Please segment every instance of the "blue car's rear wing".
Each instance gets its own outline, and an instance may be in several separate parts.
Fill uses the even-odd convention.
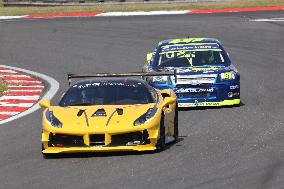
[[[83,74],[79,74],[67,73],[67,74],[69,85],[70,87],[71,81],[74,78],[78,79],[81,78],[92,78],[109,77],[133,77],[142,76],[140,77],[147,76],[174,76],[176,81],[177,79],[176,70],[172,71],[174,72],[138,72],[120,73],[99,73]]]

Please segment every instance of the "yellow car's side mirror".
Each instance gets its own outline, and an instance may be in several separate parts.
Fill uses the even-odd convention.
[[[171,95],[171,89],[164,89],[160,91],[162,96],[165,97],[170,97]]]
[[[44,100],[40,102],[39,105],[44,108],[49,108],[51,105],[50,100]]]
[[[172,97],[165,97],[164,99],[163,106],[168,106],[166,105],[172,104],[176,102],[176,98]]]
[[[153,54],[152,53],[148,53],[147,56],[147,63],[149,64],[153,56]]]

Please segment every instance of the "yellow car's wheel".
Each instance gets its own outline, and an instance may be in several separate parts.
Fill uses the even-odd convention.
[[[56,157],[52,154],[50,154],[42,153],[43,158],[46,159],[51,159]]]
[[[46,159],[54,158],[54,156],[55,155],[51,154],[42,153],[43,158]],[[44,150],[44,146],[42,143],[42,152]]]
[[[160,124],[160,133],[158,141],[156,145],[156,147],[158,151],[162,151],[164,150],[166,145],[165,142],[165,133],[164,118],[164,113],[162,113]]]

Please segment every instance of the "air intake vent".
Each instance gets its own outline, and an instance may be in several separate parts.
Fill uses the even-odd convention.
[[[85,146],[84,141],[82,136],[69,135],[61,134],[51,134],[50,133],[49,138],[48,146],[53,147],[81,147]]]
[[[100,146],[105,145],[105,135],[103,134],[92,134],[94,135],[90,135],[90,146]]]
[[[91,116],[94,117],[103,117],[107,116],[105,110],[103,109],[99,109]]]

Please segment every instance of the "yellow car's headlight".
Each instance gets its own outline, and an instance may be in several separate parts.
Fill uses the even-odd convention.
[[[47,110],[45,114],[46,115],[46,119],[50,122],[51,125],[58,128],[62,128],[62,124],[54,115],[52,111],[48,110]]]
[[[133,126],[137,126],[140,125],[144,123],[155,115],[157,111],[157,107],[153,107],[155,108],[149,108],[146,113],[141,116],[137,119],[135,120],[133,124],[135,125]]]

